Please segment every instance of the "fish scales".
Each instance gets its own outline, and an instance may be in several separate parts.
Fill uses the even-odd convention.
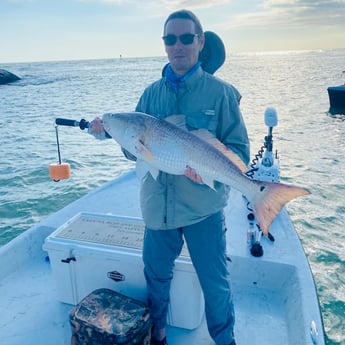
[[[225,157],[223,153],[203,141],[192,133],[184,131],[173,125],[166,123],[162,126],[162,122],[157,122],[155,118],[150,118],[147,125],[144,136],[152,139],[146,142],[147,146],[155,158],[161,162],[160,166],[163,171],[166,164],[165,172],[167,167],[176,168],[176,171],[169,171],[170,173],[183,174],[187,166],[192,168],[197,171],[201,172],[210,179],[228,184],[230,185],[232,180],[237,176],[240,180],[243,176],[239,169],[230,161]]]

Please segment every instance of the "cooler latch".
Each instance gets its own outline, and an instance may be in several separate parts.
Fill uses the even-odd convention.
[[[61,262],[64,263],[70,263],[72,261],[76,261],[76,258],[72,256],[73,257],[70,257],[65,259],[61,259]]]

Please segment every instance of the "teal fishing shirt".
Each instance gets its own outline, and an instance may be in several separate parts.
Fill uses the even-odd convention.
[[[214,134],[220,141],[239,155],[247,165],[249,161],[249,142],[246,128],[239,108],[240,94],[233,86],[204,71],[199,67],[188,79],[183,81],[178,87],[171,85],[164,76],[146,88],[137,105],[136,111],[143,112],[162,119],[174,114],[184,114],[186,118],[186,125],[189,130],[205,128]],[[141,181],[140,201],[142,213],[146,226],[151,229],[174,229],[196,223],[221,210],[227,205],[230,187],[215,181],[215,190],[203,184],[196,183],[184,176],[167,174],[160,172],[156,180],[148,173]]]

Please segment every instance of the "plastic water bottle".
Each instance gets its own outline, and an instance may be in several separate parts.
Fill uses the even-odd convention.
[[[249,213],[247,217],[249,224],[249,226],[247,230],[247,243],[248,247],[250,247],[255,243],[256,239],[256,234],[255,225],[254,223],[255,217],[253,213]]]

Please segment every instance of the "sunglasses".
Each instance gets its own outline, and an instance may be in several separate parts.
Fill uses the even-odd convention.
[[[178,38],[183,45],[189,45],[193,43],[194,39],[194,37],[198,37],[200,35],[196,34],[187,33],[179,36],[177,36],[173,34],[169,34],[165,36],[162,37],[163,40],[165,45],[170,46],[172,46],[176,44]]]

